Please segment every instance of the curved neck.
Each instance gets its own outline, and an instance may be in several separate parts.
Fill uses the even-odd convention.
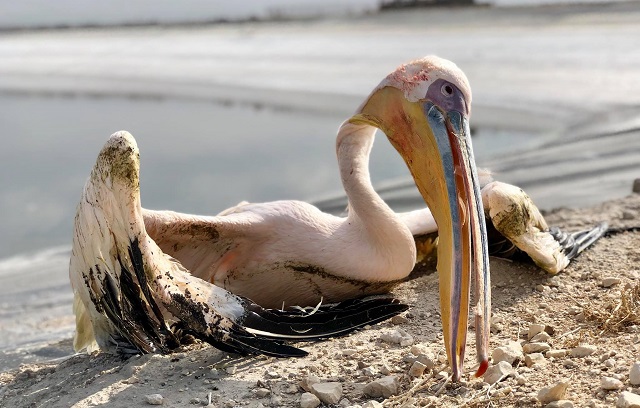
[[[370,125],[345,122],[340,128],[336,142],[337,156],[342,183],[349,201],[348,221],[360,226],[367,231],[370,237],[382,240],[386,243],[395,241],[406,245],[407,238],[413,240],[409,231],[396,214],[382,199],[374,189],[371,182],[369,170],[369,157],[373,142],[376,129]]]

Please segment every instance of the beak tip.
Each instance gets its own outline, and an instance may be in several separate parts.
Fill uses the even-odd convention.
[[[484,359],[484,360],[480,362],[480,365],[477,371],[474,376],[477,378],[483,376],[487,370],[489,366],[489,364],[488,359]]]

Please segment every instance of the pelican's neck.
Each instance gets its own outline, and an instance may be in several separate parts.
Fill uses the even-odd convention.
[[[370,177],[369,168],[369,157],[373,142],[376,129],[370,125],[345,122],[339,130],[336,144],[339,167],[342,183],[349,201],[348,222],[360,227],[367,232],[368,237],[381,245],[390,246],[398,245],[408,247],[414,246],[411,233],[394,211],[386,204],[373,188]]]

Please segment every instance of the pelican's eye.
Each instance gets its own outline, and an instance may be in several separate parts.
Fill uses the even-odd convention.
[[[454,89],[452,85],[448,83],[446,83],[441,87],[441,91],[444,96],[449,97],[453,96],[454,92]]]

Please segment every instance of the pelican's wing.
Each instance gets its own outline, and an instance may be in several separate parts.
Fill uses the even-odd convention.
[[[139,195],[139,155],[134,139],[127,132],[118,132],[111,137],[100,153],[90,177],[85,186],[76,216],[70,270],[70,278],[74,292],[78,325],[75,345],[80,348],[95,343],[104,350],[122,352],[166,352],[180,344],[168,326],[176,322],[181,328],[221,349],[242,354],[260,353],[275,356],[301,356],[307,353],[270,338],[297,331],[309,331],[311,335],[298,338],[312,338],[340,334],[403,311],[392,299],[387,299],[388,307],[376,304],[375,313],[364,313],[358,308],[340,308],[327,312],[322,322],[295,312],[268,312],[249,301],[194,276],[177,261],[164,253],[146,232]],[[253,326],[259,327],[252,333],[247,330]],[[269,330],[272,324],[275,329],[273,333]]]
[[[482,198],[485,211],[488,215],[489,233],[489,250],[492,255],[507,258],[517,257],[524,252],[540,267],[550,273],[555,274],[568,266],[569,262],[604,235],[607,231],[607,223],[600,223],[589,229],[571,233],[566,233],[555,227],[549,228],[544,218],[529,196],[522,189],[508,184],[493,181],[482,189]]]

